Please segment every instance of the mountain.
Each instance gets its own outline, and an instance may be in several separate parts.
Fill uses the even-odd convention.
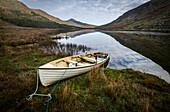
[[[129,11],[128,11],[118,18],[110,23],[103,25],[97,28],[99,28],[109,30],[157,30],[170,31],[169,26],[170,28],[170,0],[152,0],[139,6]]]
[[[10,23],[18,26],[27,27],[44,28],[62,28],[67,30],[68,29],[79,29],[76,27],[80,27],[83,25],[78,25],[74,24],[71,22],[63,21],[58,18],[52,16],[45,12],[41,10],[35,9],[31,9],[21,2],[17,0],[0,0],[0,18],[2,21]],[[3,26],[7,24],[5,24],[1,26],[5,27]],[[83,26],[82,28],[84,28]]]
[[[50,15],[44,11],[40,9],[31,9],[33,12],[47,18],[52,21],[55,21],[57,23],[62,24],[66,21],[64,21],[58,18],[51,15]]]
[[[0,18],[1,20],[18,26],[27,27],[44,28],[57,28],[70,29],[74,29],[75,27],[64,25],[60,24],[50,20],[49,19],[34,12],[24,4],[21,2],[17,0],[0,0]],[[4,29],[5,22],[3,26]]]
[[[89,24],[83,23],[72,18],[68,20],[68,21],[81,25],[87,25]]]
[[[92,28],[97,27],[95,25],[85,24],[87,23],[82,23],[73,19],[67,20],[69,21],[64,21],[58,18],[51,15],[50,15],[44,11],[40,9],[30,9],[33,11],[37,14],[38,14],[49,19],[50,20],[60,24],[63,24],[73,26],[84,28]],[[73,20],[75,21],[72,21]]]
[[[69,22],[80,25],[81,26],[92,28],[97,27],[95,25],[91,25],[86,23],[83,23],[72,18],[67,21],[68,22]]]

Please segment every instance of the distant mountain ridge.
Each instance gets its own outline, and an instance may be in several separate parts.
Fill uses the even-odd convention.
[[[81,25],[87,26],[91,25],[89,26],[94,26],[96,25],[92,25],[85,23],[83,23],[72,18],[66,21],[71,22]]]
[[[64,28],[68,29],[69,27],[71,28],[75,27],[84,28],[92,28],[96,27],[95,25],[91,25],[87,24],[83,25],[68,21],[64,21],[58,18],[51,15],[50,15],[44,11],[39,9],[32,9],[28,8],[25,4],[17,0],[0,0],[0,19],[9,23],[10,23],[14,24],[18,26],[31,27],[48,28]]]
[[[109,23],[105,25],[99,26],[98,28],[109,30],[169,30],[170,24],[170,0],[152,0],[139,6],[133,9],[128,11],[118,18],[110,23]]]
[[[50,15],[44,11],[40,9],[30,9],[33,11],[37,14],[38,14],[47,18],[50,20],[60,24],[63,24],[73,26],[84,28],[93,28],[97,26],[93,25],[87,24],[85,23],[79,22],[73,19],[73,20],[77,22],[69,21],[65,21],[51,15]]]

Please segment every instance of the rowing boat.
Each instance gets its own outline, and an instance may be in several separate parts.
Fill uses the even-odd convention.
[[[40,80],[43,86],[48,86],[55,83],[60,80],[66,79],[72,77],[89,72],[92,68],[93,67],[97,68],[98,67],[102,65],[108,66],[106,65],[109,60],[110,54],[106,53],[98,52],[94,52],[92,53],[88,53],[79,55],[71,56],[63,58],[56,60],[53,61],[43,65],[38,68]]]

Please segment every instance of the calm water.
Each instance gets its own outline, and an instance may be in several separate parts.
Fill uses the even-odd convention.
[[[71,33],[69,36],[71,37],[67,38],[63,38],[55,41],[57,41],[63,44],[64,45],[68,45],[70,44],[79,46],[82,45],[88,47],[86,48],[90,48],[88,50],[84,49],[85,50],[80,50],[72,54],[79,54],[87,52],[100,51],[108,53],[112,54],[111,55],[110,60],[108,66],[109,67],[115,69],[123,69],[130,68],[146,73],[150,73],[160,77],[169,83],[170,83],[170,77],[169,73],[165,70],[159,65],[150,59],[137,52],[133,50],[132,51],[133,47],[131,49],[127,47],[125,47],[126,45],[128,46],[131,42],[134,47],[134,49],[140,46],[139,45],[138,43],[132,43],[136,39],[132,38],[133,41],[132,42],[128,40],[125,39],[127,39],[127,35],[121,33],[121,35],[116,33],[108,34],[100,32],[93,32],[87,33],[86,31],[86,34],[81,33],[81,35],[71,36]],[[122,40],[125,41],[124,45],[123,45],[119,43],[124,43],[118,40],[120,39],[124,39]],[[143,42],[141,43],[148,43],[146,42],[143,36]],[[139,52],[141,51],[142,53],[142,50],[139,50]],[[138,36],[141,34],[137,34]],[[136,38],[138,38],[137,35]],[[155,52],[152,50],[151,50],[151,51]],[[136,46],[134,45],[137,44]],[[151,48],[153,47],[148,47]]]

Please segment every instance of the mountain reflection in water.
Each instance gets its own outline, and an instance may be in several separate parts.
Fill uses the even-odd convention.
[[[145,32],[147,33],[145,35],[144,32],[140,33],[141,32],[129,32],[128,34],[127,30],[125,34],[123,30],[123,34],[122,32],[115,33],[111,32],[104,32],[107,34],[111,36],[121,43],[123,45],[145,56],[149,58],[160,65],[161,66],[170,73],[170,61],[169,57],[170,53],[170,35],[167,35],[164,33]]]

